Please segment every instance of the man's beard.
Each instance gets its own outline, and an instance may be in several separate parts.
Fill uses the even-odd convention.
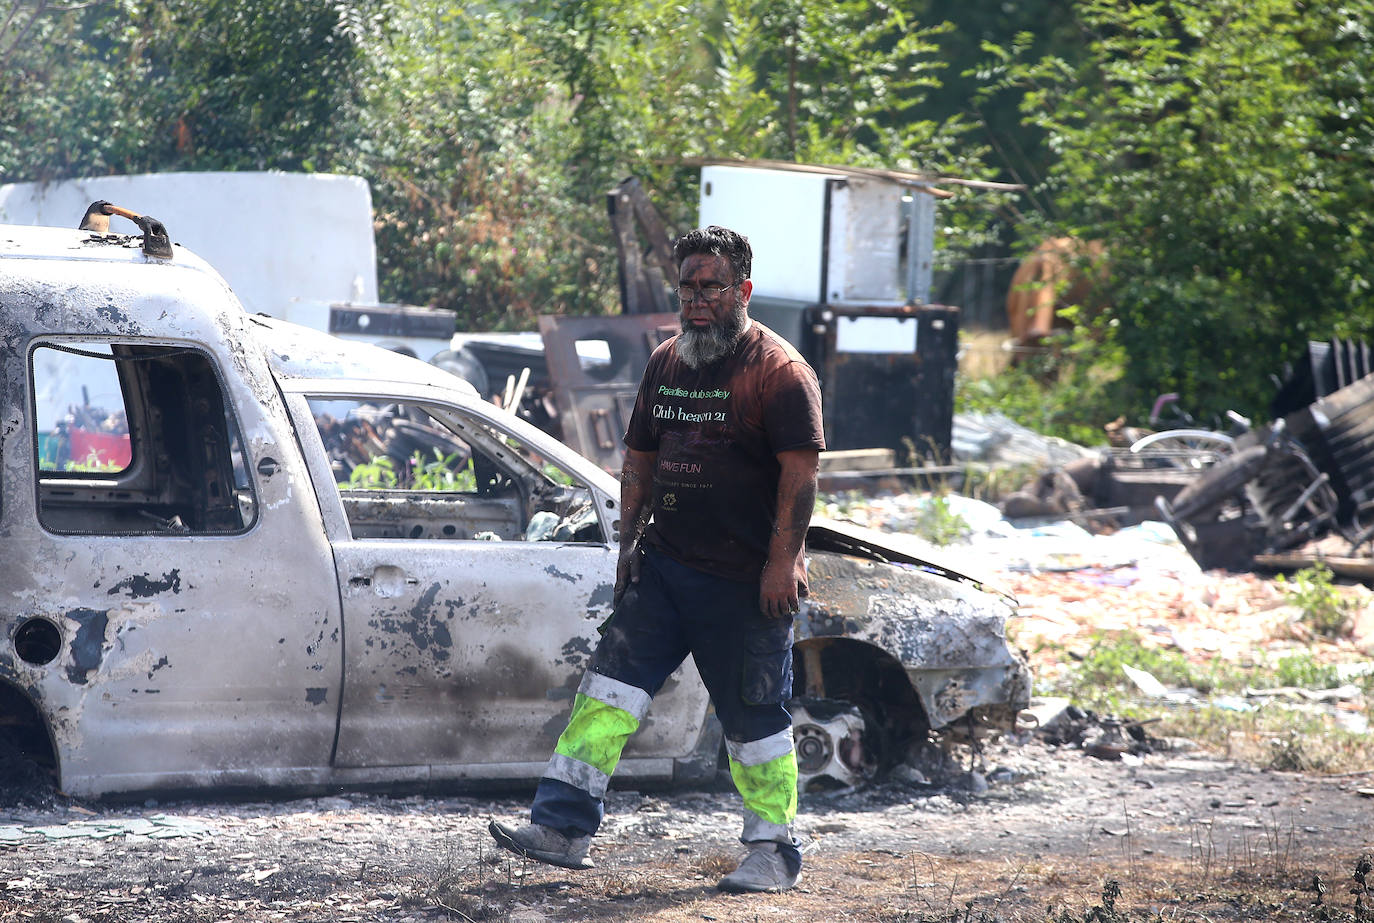
[[[694,370],[716,362],[731,352],[743,333],[747,322],[747,314],[737,298],[734,311],[719,323],[714,323],[703,329],[694,328],[683,322],[682,331],[675,341],[675,350],[680,359]]]

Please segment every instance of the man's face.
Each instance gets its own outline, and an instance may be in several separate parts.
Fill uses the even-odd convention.
[[[683,333],[677,344],[679,356],[694,368],[717,360],[729,352],[742,334],[747,322],[747,305],[753,288],[750,280],[735,281],[728,260],[720,256],[695,253],[684,260],[679,273],[679,292],[695,294],[695,298],[683,297],[680,318]]]

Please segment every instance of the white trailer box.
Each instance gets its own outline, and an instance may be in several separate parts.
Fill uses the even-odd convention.
[[[77,228],[88,205],[101,199],[163,221],[173,241],[196,252],[217,268],[250,313],[263,313],[294,321],[292,306],[298,302],[376,303],[378,297],[370,189],[366,181],[357,176],[271,172],[187,172],[96,177],[50,182],[0,185],[0,223]],[[112,232],[139,233],[133,224],[118,216],[111,221]]]
[[[800,172],[771,168],[713,165],[701,168],[699,223],[727,226],[749,237],[754,254],[753,279],[757,296],[814,304],[884,306],[925,303],[929,297],[934,225],[934,198],[890,179],[839,172]]]

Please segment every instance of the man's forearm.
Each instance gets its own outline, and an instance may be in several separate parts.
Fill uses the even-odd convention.
[[[817,492],[818,453],[814,452],[789,452],[778,455],[783,466],[780,473],[777,500],[777,512],[772,535],[770,539],[769,560],[791,562],[796,560],[802,549],[813,511]]]
[[[652,476],[657,453],[638,452],[627,448],[621,474],[621,507],[620,544],[622,549],[629,549],[642,534],[651,516],[653,491]]]
[[[818,463],[818,452],[814,450],[797,450],[778,453],[780,468],[777,497],[777,511],[769,547],[769,556],[761,575],[759,607],[763,614],[770,618],[784,617],[798,611],[800,594],[805,579],[801,555],[815,500]]]

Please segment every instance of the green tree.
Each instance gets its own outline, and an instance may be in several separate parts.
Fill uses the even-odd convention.
[[[462,11],[424,0],[397,12],[387,78],[369,113],[369,132],[376,141],[369,157],[379,199],[379,246],[385,297],[455,307],[465,328],[523,327],[538,313],[580,313],[616,310],[616,266],[603,204],[606,189],[629,174],[641,177],[675,230],[696,220],[696,171],[682,165],[692,158],[746,157],[974,172],[982,169],[976,152],[958,147],[961,126],[911,118],[939,70],[938,29],[920,29],[891,9],[857,2],[705,0],[678,5],[600,0],[495,5]]]
[[[335,169],[356,142],[360,104],[372,73],[369,46],[382,32],[386,0],[159,0],[100,0],[61,5],[37,0],[11,0],[12,24],[0,36],[0,110],[0,181],[45,180],[111,173],[196,169],[278,169],[311,171]]]
[[[1013,49],[990,48],[1000,63],[984,72],[995,88],[1017,87],[1026,119],[1044,131],[1058,159],[1041,191],[1050,204],[1027,231],[1031,238],[1067,233],[1104,242],[1111,260],[1110,310],[1089,329],[1085,318],[1077,337],[1117,345],[1124,355],[1122,377],[1112,385],[1119,407],[1143,410],[1155,393],[1178,390],[1187,406],[1213,415],[1228,407],[1262,415],[1273,388],[1270,378],[1309,339],[1370,334],[1374,327],[1370,296],[1374,254],[1370,252],[1374,118],[1369,75],[1374,72],[1374,2],[1292,4],[1281,0],[1176,0],[1128,5],[1091,0],[1076,7],[1081,26],[1091,38],[1085,59],[1077,64],[1052,56],[1026,64]]]
[[[576,171],[581,134],[574,120],[580,103],[567,92],[547,52],[545,33],[554,28],[549,19],[512,4],[466,9],[434,0],[419,0],[396,10],[382,81],[366,112],[366,135],[358,167],[373,183],[377,224],[380,285],[384,298],[453,308],[461,329],[527,329],[540,313],[587,313],[605,309],[614,300],[615,272],[602,201],[577,182]]]

